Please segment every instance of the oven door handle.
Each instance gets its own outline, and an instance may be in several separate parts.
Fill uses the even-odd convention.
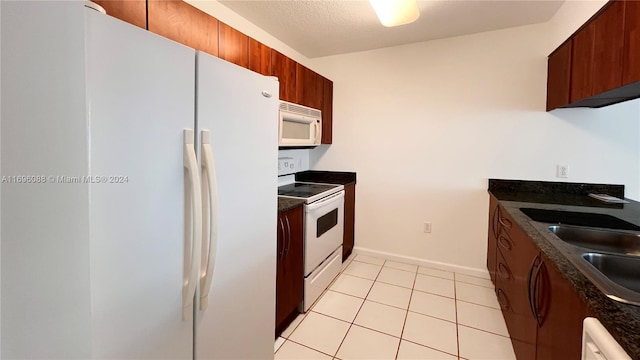
[[[311,211],[322,207],[333,201],[340,200],[344,199],[345,193],[344,189],[334,194],[321,199],[307,205],[306,206],[307,211]]]

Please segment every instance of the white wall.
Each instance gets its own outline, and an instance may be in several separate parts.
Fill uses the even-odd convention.
[[[640,199],[640,102],[633,101],[601,109],[565,109],[546,113],[546,56],[605,2],[581,2],[569,1],[550,22],[466,36],[364,52],[314,59],[312,65],[334,81],[334,110],[333,145],[310,151],[312,169],[356,171],[358,176],[356,210],[356,247],[479,269],[485,268],[488,207],[487,178],[521,179],[559,181],[555,176],[556,163],[569,165],[569,178],[564,181],[625,184],[628,198]],[[433,221],[433,232],[429,235],[422,232],[422,221]]]

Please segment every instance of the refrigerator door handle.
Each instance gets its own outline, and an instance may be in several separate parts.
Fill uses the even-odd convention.
[[[201,134],[202,151],[203,195],[203,207],[208,207],[209,218],[207,223],[203,221],[202,259],[201,260],[202,267],[200,277],[200,310],[206,310],[208,303],[208,296],[210,291],[215,263],[216,252],[218,236],[218,194],[213,154],[210,142],[210,134],[208,130],[203,130]],[[203,208],[203,212],[208,209]],[[208,239],[205,239],[209,233]]]
[[[185,249],[184,253],[185,259],[183,286],[183,320],[191,319],[193,311],[193,301],[196,289],[199,270],[199,263],[202,234],[202,208],[201,185],[198,169],[198,165],[194,145],[194,133],[192,129],[184,129],[183,136],[184,147],[183,150],[183,161],[186,175],[188,180],[185,184],[185,196],[189,196],[189,202],[190,206],[186,209],[185,224]]]

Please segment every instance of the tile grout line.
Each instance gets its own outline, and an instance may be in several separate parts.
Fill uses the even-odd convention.
[[[413,284],[411,290],[410,299],[405,313],[405,317],[400,335],[400,339],[398,345],[398,346],[394,360],[398,358],[399,354],[400,347],[403,340],[403,337],[406,324],[408,316],[410,306],[413,295],[415,284],[417,280],[418,271],[420,266],[416,266],[416,271],[414,277]]]
[[[350,324],[348,329],[338,347],[335,352],[335,353],[332,357],[332,358],[336,358],[338,353],[350,331],[354,324],[354,322],[365,303],[366,299],[371,291],[371,290],[375,284],[376,280],[375,280],[374,281],[370,288],[365,296],[364,300],[360,306],[353,320]],[[375,277],[377,278],[382,270],[383,267],[386,262],[386,259]]]
[[[334,356],[329,355],[329,354],[319,350],[306,345],[293,340],[286,339],[288,340],[286,341],[291,341],[291,342],[304,347],[312,350],[319,353],[329,356],[330,358],[334,358]],[[284,347],[284,344],[283,345]],[[281,347],[282,349],[282,346]]]
[[[400,340],[404,341],[423,347],[445,354],[458,358],[459,356],[453,354],[448,352],[441,349],[436,348],[419,343],[418,342],[406,339],[402,339]]]
[[[457,355],[459,359],[460,357],[460,346],[459,331],[459,327],[460,325],[458,321],[458,315],[457,296],[456,275],[454,272],[454,301],[456,317],[456,335],[457,351]]]

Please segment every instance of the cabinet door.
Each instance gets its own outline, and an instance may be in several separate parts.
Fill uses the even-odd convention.
[[[322,137],[321,144],[332,144],[332,126],[333,104],[333,82],[326,78],[322,77],[323,82],[322,103]]]
[[[540,263],[539,250],[517,224],[506,210],[500,207],[497,213],[498,220],[497,231],[496,286],[496,291],[516,355],[519,360],[535,358],[536,330],[537,324],[532,314],[530,303],[530,293],[529,288],[532,269]]]
[[[570,38],[548,57],[547,99],[547,103],[546,110],[549,111],[562,106],[569,104],[570,98],[571,66],[571,59],[572,41]]]
[[[592,94],[592,82],[593,68],[595,27],[593,22],[591,22],[577,33],[573,39],[571,63],[571,81],[570,102],[572,103],[591,96]]]
[[[536,342],[536,332],[537,324],[531,310],[529,285],[531,270],[540,263],[539,250],[516,224],[512,224],[513,226],[508,234],[504,226],[498,226],[498,250],[496,260],[496,292],[509,332],[516,356],[519,360],[535,358]],[[500,210],[503,214],[504,218],[504,211]]]
[[[592,82],[593,80],[591,95],[596,95],[620,87],[622,83],[622,65],[624,22],[624,1],[612,1],[610,5],[593,21],[595,29],[594,40],[594,49]]]
[[[253,71],[267,76],[271,76],[271,48],[252,38],[249,38],[249,61],[248,68]]]
[[[108,15],[112,16],[124,21],[147,30],[147,5],[145,0],[94,0],[92,1],[104,8]]]
[[[148,0],[148,14],[149,30],[155,33],[168,38],[177,42],[218,57],[218,20],[190,5],[185,2],[177,0]]]
[[[489,215],[488,234],[487,257],[487,268],[490,274],[492,281],[495,285],[496,281],[495,277],[496,269],[497,246],[498,226],[499,208],[497,200],[493,195],[490,195]]]
[[[303,299],[303,284],[304,280],[303,267],[303,209],[301,206],[283,213],[278,218],[279,235],[278,240],[278,253],[276,287],[276,334],[279,334],[297,314],[297,308]]]
[[[248,36],[225,24],[220,21],[219,28],[219,57],[225,60],[246,68],[248,68],[249,58],[249,40]]]
[[[587,316],[588,310],[586,306],[577,295],[568,282],[551,263],[543,256],[541,269],[533,274],[533,295],[535,299],[537,317],[540,324],[537,336],[537,360],[552,360],[581,359],[582,320]]]
[[[625,4],[625,17],[624,36],[623,59],[623,76],[622,85],[627,85],[640,80],[640,56],[640,1],[627,1]]]
[[[321,76],[310,69],[300,64],[296,64],[296,103],[316,109],[321,109],[323,100],[323,81]]]
[[[344,226],[343,245],[343,251],[342,260],[344,261],[351,254],[354,244],[354,230],[355,208],[355,184],[345,186],[344,212],[345,212]]]
[[[296,67],[297,63],[291,59],[277,51],[272,49],[271,54],[271,65],[272,63],[271,75],[278,77],[280,84],[280,100],[291,102],[296,102]]]

